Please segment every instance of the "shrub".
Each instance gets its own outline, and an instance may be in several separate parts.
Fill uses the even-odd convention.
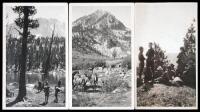
[[[122,66],[124,68],[126,68],[128,65],[128,69],[131,69],[131,56],[130,55],[128,56],[127,57],[123,59]]]
[[[177,71],[181,72],[183,73],[181,77],[182,77],[182,78],[186,85],[190,86],[194,88],[196,88],[196,46],[195,48],[196,42],[196,29],[194,25],[193,24],[195,23],[192,23],[190,27],[189,27],[185,37],[184,39],[183,52],[181,52],[185,55],[179,56],[178,54],[177,58],[178,56],[177,65],[178,63]],[[181,73],[179,74],[181,75]],[[182,66],[184,67],[181,67]]]
[[[117,72],[115,73],[109,74],[109,76],[104,79],[103,80],[102,90],[105,92],[111,92],[118,88],[122,88],[129,89],[131,88],[129,84],[128,85],[128,81],[122,78],[118,75],[117,76]]]
[[[75,64],[73,65],[72,70],[79,70],[91,68],[98,67],[105,67],[106,65],[106,64],[105,60],[98,60],[94,62],[88,62]]]
[[[94,63],[94,67],[105,67],[106,65],[106,64],[105,60],[98,60]]]
[[[111,77],[107,78],[104,82],[103,87],[102,87],[105,92],[111,92],[117,88],[121,86],[120,85],[124,82],[123,81],[121,78],[117,77]]]

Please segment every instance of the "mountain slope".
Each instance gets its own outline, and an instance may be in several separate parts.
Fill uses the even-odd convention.
[[[52,32],[54,24],[55,24],[55,35],[60,37],[61,36],[65,36],[65,24],[55,19],[54,19],[38,18],[37,19],[39,23],[39,27],[35,29],[30,29],[32,35],[33,34],[37,36],[50,37],[52,34]],[[12,23],[8,25],[6,32],[8,34],[12,34],[14,36],[19,37],[19,33],[17,32],[15,28],[19,29],[18,28],[15,24],[16,23]]]
[[[81,17],[72,23],[72,30],[73,34],[72,39],[73,47],[73,51],[77,51],[82,53],[85,54],[97,54],[105,56],[112,57],[112,53],[114,50],[117,51],[117,57],[125,57],[129,52],[130,54],[131,38],[131,31],[121,22],[114,16],[110,13],[102,10],[98,10],[88,15]]]

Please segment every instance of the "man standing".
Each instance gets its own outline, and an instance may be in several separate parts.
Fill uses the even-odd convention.
[[[42,83],[39,79],[38,82],[38,93],[42,91]]]
[[[60,88],[56,86],[55,87],[55,98],[54,102],[57,103],[58,103],[58,94],[60,90]]]
[[[58,84],[59,89],[61,86],[61,79],[59,79]]]
[[[45,104],[49,103],[48,102],[49,94],[49,87],[50,89],[48,81],[46,81],[44,87],[45,99]]]
[[[61,79],[59,79],[58,84],[59,85],[55,86],[55,98],[54,102],[57,103],[58,103],[58,93],[60,92],[61,86]]]
[[[139,60],[139,78],[141,81],[142,72],[143,74],[144,65],[144,61],[145,59],[143,53],[143,47],[139,47],[139,51],[140,51],[138,56]]]
[[[149,75],[147,76],[151,77],[152,83],[153,85],[154,81],[154,53],[155,55],[153,48],[152,49],[152,44],[150,41],[149,46],[149,48],[146,54],[147,58],[146,62],[147,74],[145,75]]]
[[[186,56],[185,51],[184,53],[184,49],[182,46],[180,49],[181,52],[178,54],[177,59],[178,57],[177,64],[178,64],[177,69],[177,75],[180,77],[182,77],[186,64],[185,62]]]

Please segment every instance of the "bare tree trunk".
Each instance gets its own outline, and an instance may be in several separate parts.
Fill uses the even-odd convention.
[[[26,79],[25,75],[26,71],[26,64],[27,50],[27,46],[28,30],[28,7],[24,7],[24,23],[23,32],[22,45],[21,60],[20,59],[21,63],[21,66],[19,80],[19,92],[17,98],[15,99],[19,101],[23,100],[23,99],[26,95]]]
[[[50,42],[48,54],[47,59],[45,65],[44,72],[44,76],[43,80],[49,79],[48,78],[48,74],[50,66],[51,56],[51,50],[53,42],[54,37],[55,25],[54,23],[54,27],[52,33],[51,42]]]

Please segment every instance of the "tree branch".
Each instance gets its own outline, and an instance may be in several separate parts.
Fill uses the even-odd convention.
[[[13,28],[17,31],[18,31],[19,34],[22,35],[24,34],[19,30],[17,28]]]

